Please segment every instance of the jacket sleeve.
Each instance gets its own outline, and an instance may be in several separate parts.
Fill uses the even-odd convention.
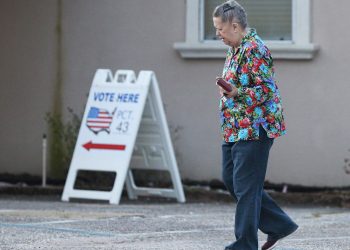
[[[260,105],[267,100],[269,95],[275,92],[275,86],[273,66],[272,59],[270,53],[266,47],[262,49],[255,48],[251,50],[246,53],[244,62],[242,68],[242,73],[240,77],[241,87],[238,88],[238,94],[236,99],[246,104],[247,106],[252,108]]]

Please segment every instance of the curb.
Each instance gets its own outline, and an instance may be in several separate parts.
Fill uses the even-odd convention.
[[[283,205],[309,206],[314,205],[330,206],[350,208],[350,191],[335,191],[313,192],[296,192],[284,193],[267,190],[267,191],[272,198]],[[63,186],[49,186],[45,187],[37,186],[4,186],[0,188],[0,196],[4,197],[4,196],[13,198],[26,197],[30,197],[34,198],[40,196],[44,196],[47,198],[60,200],[63,190]],[[185,195],[188,203],[209,202],[234,202],[234,201],[227,191],[216,189],[211,189],[208,187],[188,186],[184,186]],[[138,200],[148,202],[172,202],[174,199],[153,196],[151,197],[143,197]],[[123,202],[133,202],[128,199],[125,191],[124,190],[122,197]]]

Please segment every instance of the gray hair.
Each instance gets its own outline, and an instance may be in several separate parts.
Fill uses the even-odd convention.
[[[239,3],[234,0],[230,0],[216,7],[213,12],[213,17],[221,17],[223,23],[224,22],[225,23],[229,21],[230,22],[234,22],[232,21],[239,23],[244,29],[247,28],[248,24],[247,19],[247,15],[245,10]]]

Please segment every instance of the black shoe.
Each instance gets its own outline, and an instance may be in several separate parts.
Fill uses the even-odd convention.
[[[280,239],[278,240],[269,240],[263,245],[261,249],[264,250],[268,250],[272,249],[276,247],[280,241]]]
[[[262,246],[261,250],[270,250],[274,248],[280,243],[282,239],[286,239],[285,238],[298,230],[298,228],[297,228],[289,234],[279,239],[275,240],[267,240],[263,246]]]

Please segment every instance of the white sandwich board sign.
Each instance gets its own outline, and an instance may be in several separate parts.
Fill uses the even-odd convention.
[[[159,89],[155,74],[151,71],[141,71],[137,79],[134,72],[130,70],[118,70],[114,76],[109,69],[98,69],[95,74],[88,98],[77,141],[62,196],[62,201],[68,201],[72,198],[107,200],[112,204],[118,204],[125,184],[129,199],[135,199],[139,196],[152,195],[175,198],[180,202],[186,202],[167,123]],[[79,170],[116,172],[116,178],[111,191],[102,191],[75,189],[74,186]],[[170,173],[173,188],[160,188],[140,187],[135,184],[133,176],[132,169],[164,170]]]

